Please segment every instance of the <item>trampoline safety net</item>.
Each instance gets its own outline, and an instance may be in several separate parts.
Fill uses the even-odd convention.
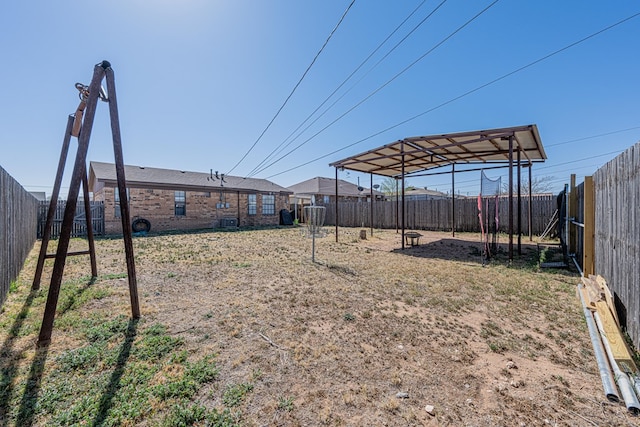
[[[483,250],[482,249],[483,260],[483,264],[496,254],[498,249],[499,210],[500,206],[500,202],[499,198],[502,186],[501,177],[495,179],[491,179],[481,170],[481,179],[480,192],[478,196],[478,214],[482,236]]]

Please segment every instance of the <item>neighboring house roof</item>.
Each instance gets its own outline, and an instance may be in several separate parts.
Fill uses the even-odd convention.
[[[247,178],[232,176],[224,176],[224,182],[208,173],[194,172],[129,165],[125,165],[125,175],[127,187],[171,189],[190,191],[210,191],[222,188],[228,191],[237,191],[248,192],[252,191],[265,192],[274,192],[288,194],[292,193],[288,189],[265,179]],[[89,188],[93,190],[98,182],[114,186],[117,182],[115,164],[110,163],[95,162],[91,161],[90,166]]]
[[[404,195],[406,200],[420,200],[443,199],[450,199],[451,197],[449,194],[435,190],[433,190],[426,188],[412,188],[406,189]],[[396,200],[396,193],[387,196],[387,199],[392,200]],[[457,193],[456,198],[464,198],[466,197],[458,194]],[[400,193],[397,197],[401,197]]]
[[[336,190],[336,180],[331,178],[321,177],[316,177],[293,185],[287,188],[296,196],[301,197],[315,195],[320,195],[335,196]],[[370,189],[364,188],[360,191],[356,185],[344,180],[338,180],[338,196],[349,197],[366,197],[370,196]],[[384,194],[374,190],[374,195],[381,196]]]
[[[416,188],[412,189],[405,189],[405,196],[417,195],[421,195],[440,198],[445,198],[449,197],[448,194],[435,190],[433,190],[425,188]]]

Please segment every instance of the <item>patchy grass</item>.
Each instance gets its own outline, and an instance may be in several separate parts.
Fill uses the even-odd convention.
[[[229,407],[234,407],[239,405],[245,398],[247,394],[253,390],[253,384],[249,383],[241,383],[243,384],[228,385],[223,394],[222,400],[225,405]]]
[[[109,310],[94,310],[87,312],[87,305],[115,295],[101,280],[89,287],[84,279],[63,282],[59,299],[56,328],[61,331],[54,336],[55,343],[49,348],[35,350],[33,344],[41,312],[38,306],[44,304],[44,291],[28,293],[26,304],[20,309],[17,297],[7,303],[7,309],[3,315],[3,335],[2,360],[0,367],[0,417],[6,424],[23,425],[134,425],[146,420],[159,425],[192,425],[197,421],[206,421],[211,425],[236,426],[239,414],[233,414],[226,408],[208,409],[194,402],[196,394],[204,387],[217,381],[219,374],[215,354],[196,354],[186,349],[183,339],[171,335],[163,325],[142,320],[132,320],[123,314],[112,316]],[[22,294],[26,294],[27,283],[22,282]],[[104,276],[109,279],[119,277]]]
[[[50,347],[35,349],[47,293],[46,278],[51,274],[52,260],[46,262],[42,291],[29,290],[39,247],[34,248],[19,279],[13,285],[0,317],[0,419],[4,425],[145,425],[149,426],[370,425],[633,425],[623,406],[606,403],[579,303],[574,299],[578,277],[567,270],[540,271],[536,247],[524,245],[523,256],[509,263],[504,249],[484,268],[479,261],[480,236],[423,232],[422,245],[400,250],[400,236],[393,231],[376,230],[365,240],[358,240],[359,229],[342,229],[339,243],[332,234],[316,240],[316,263],[311,262],[311,244],[296,228],[264,230],[155,235],[134,239],[142,319],[131,321],[125,259],[120,239],[97,240],[99,276],[93,283],[87,276],[89,257],[73,257],[66,267]],[[70,250],[84,249],[86,242],[73,238]],[[423,410],[427,404],[434,407],[433,416]]]

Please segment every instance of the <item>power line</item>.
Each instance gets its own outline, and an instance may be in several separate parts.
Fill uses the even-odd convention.
[[[352,0],[347,8],[334,28],[330,33],[326,40],[309,65],[301,77],[271,120],[256,140],[249,149],[242,157],[226,174],[229,175],[248,155],[262,138],[278,116],[293,95],[308,73],[340,25],[355,2],[355,0]]]
[[[541,167],[537,168],[537,170],[542,170],[551,168],[564,165],[576,163],[581,161],[588,160],[613,154],[618,154],[624,151],[625,150],[616,150],[610,152],[592,156],[561,163],[557,163],[553,165]]]
[[[568,144],[570,143],[582,141],[601,137],[611,135],[628,131],[638,129],[640,129],[640,126],[636,126],[630,128],[619,130],[609,132],[591,136],[566,141],[547,145],[547,147],[551,147]]]
[[[254,175],[267,169],[285,158],[310,141],[347,115],[365,102],[399,77],[431,53],[464,28],[475,20],[501,0],[494,0],[494,1],[467,21],[414,61],[403,69],[382,85],[376,89],[360,101],[320,130],[284,155],[267,165],[258,170]]]
[[[555,163],[557,164],[542,167],[538,167],[534,170],[538,171],[548,169],[552,169],[557,167],[564,166],[581,162],[588,160],[620,153],[625,150],[616,150],[609,152],[595,155],[560,163]],[[472,184],[477,183],[477,180],[465,180],[461,181],[456,181],[456,188],[472,188],[476,186]],[[572,168],[572,171],[588,168],[593,168],[597,166],[593,164],[582,166],[576,168]],[[566,181],[566,178],[552,180],[551,182],[557,182]],[[500,177],[504,178],[508,178],[508,173],[506,174],[501,174]],[[441,184],[446,186],[446,183]],[[460,172],[465,172],[463,171],[457,171]],[[408,177],[409,179],[412,177]]]
[[[286,145],[283,145],[303,126],[350,80],[382,47],[428,0],[423,0],[370,54],[362,61],[338,87],[331,92],[313,112],[308,115],[300,125],[294,130],[268,155],[253,169],[249,172],[248,177],[255,175],[255,172],[270,159],[273,155],[277,155],[292,143],[321,118],[340,100],[348,93],[366,76],[394,51],[412,34],[434,14],[447,0],[443,0],[440,4],[415,26],[397,43],[370,69],[353,85],[348,89],[332,104],[326,109],[301,132]]]
[[[475,88],[453,98],[449,100],[411,117],[377,132],[334,151],[278,173],[268,176],[267,179],[283,174],[323,159],[337,153],[345,150],[361,143],[398,127],[432,112],[500,81],[569,49],[630,20],[640,15],[640,11],[577,41],[555,51],[514,70]]]

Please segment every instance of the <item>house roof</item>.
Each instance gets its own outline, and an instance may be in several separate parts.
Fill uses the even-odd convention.
[[[326,195],[334,196],[336,192],[335,183],[336,185],[336,180],[331,178],[321,177],[316,177],[293,185],[287,188],[297,196]],[[338,195],[341,196],[364,197],[370,196],[370,189],[361,187],[363,190],[358,190],[358,186],[347,181],[338,179]],[[374,190],[374,194],[378,196],[384,195],[381,192]]]
[[[423,195],[437,197],[449,197],[448,194],[439,191],[426,188],[415,188],[411,189],[405,189],[405,196],[418,195]]]
[[[288,189],[265,179],[247,178],[232,176],[224,176],[224,182],[209,173],[194,172],[148,167],[129,165],[125,165],[126,187],[137,188],[147,188],[170,189],[190,191],[210,191],[222,188],[228,191],[236,191],[247,192],[254,191],[263,192],[292,193]],[[91,161],[90,165],[89,188],[93,190],[98,182],[115,186],[117,182],[115,164]]]
[[[330,166],[390,177],[399,177],[403,173],[408,176],[430,169],[453,164],[503,164],[509,162],[509,140],[512,139],[514,156],[520,151],[522,162],[543,162],[546,158],[536,124],[522,126],[427,136],[409,137],[330,164]]]

